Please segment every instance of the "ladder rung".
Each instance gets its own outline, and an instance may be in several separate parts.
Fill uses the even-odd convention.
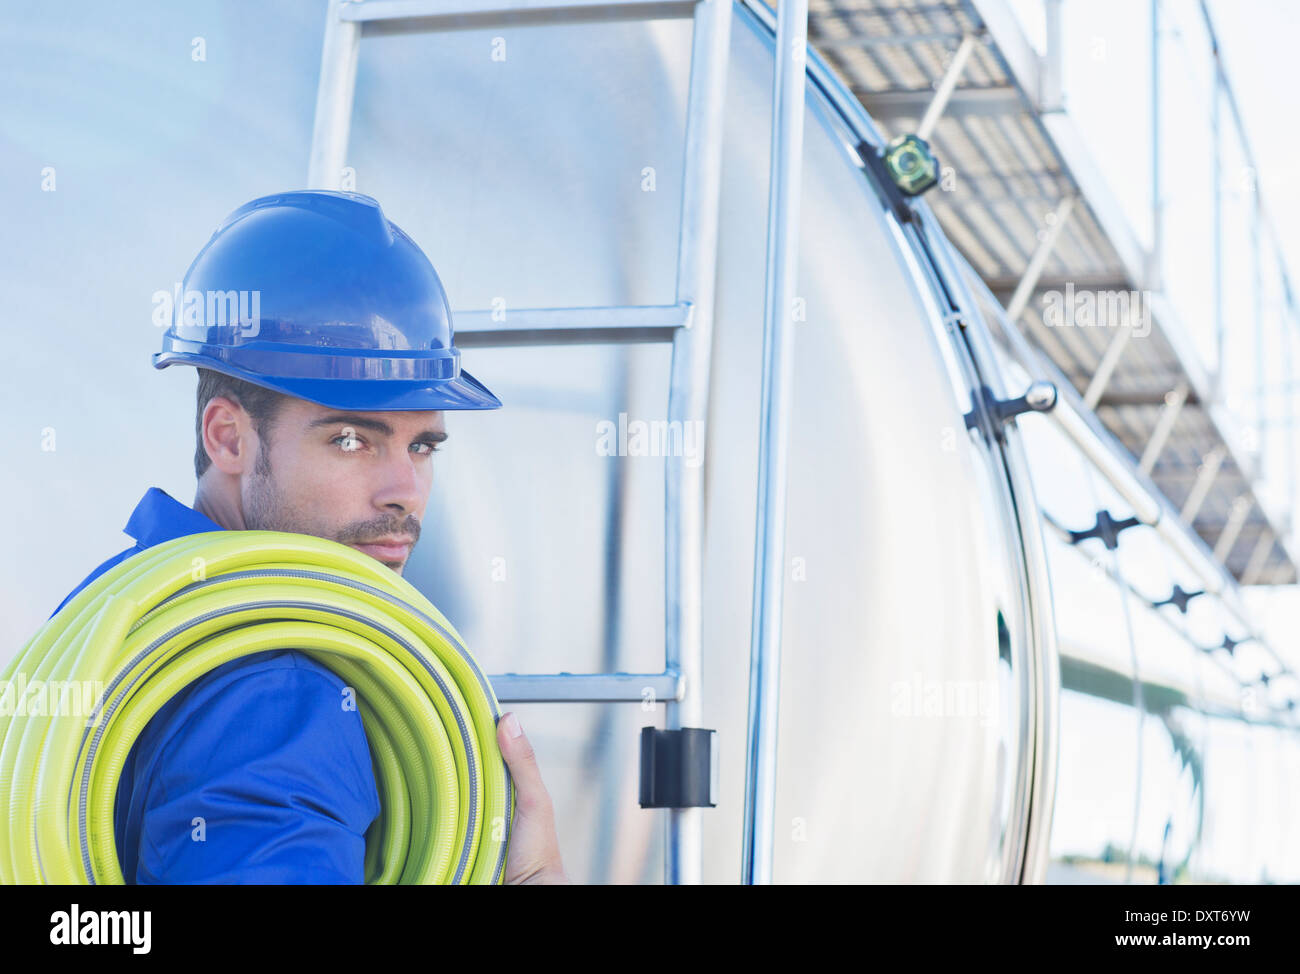
[[[518,674],[512,673],[493,675],[488,678],[498,701],[503,703],[544,702],[606,702],[679,701],[684,697],[684,677],[676,671],[668,670],[662,673],[647,674],[627,673],[597,674]]]
[[[367,33],[405,33],[430,32],[457,27],[478,27],[500,23],[563,22],[567,23],[618,20],[680,19],[693,16],[697,0],[359,0],[339,7],[339,19],[368,25]]]
[[[458,346],[470,347],[655,342],[671,342],[677,328],[690,327],[692,304],[685,302],[666,306],[630,306],[528,309],[508,310],[503,321],[493,320],[493,311],[466,311],[453,313],[455,341]]]

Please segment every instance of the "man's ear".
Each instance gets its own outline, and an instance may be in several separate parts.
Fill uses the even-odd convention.
[[[211,462],[211,466],[222,473],[237,476],[252,470],[253,455],[258,446],[254,441],[251,419],[239,403],[225,396],[214,396],[205,406],[201,424],[203,445]]]

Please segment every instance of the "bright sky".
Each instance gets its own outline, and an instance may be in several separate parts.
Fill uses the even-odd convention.
[[[1295,87],[1286,81],[1295,59],[1295,41],[1300,32],[1300,4],[1286,0],[1211,0],[1211,12],[1221,39],[1222,58],[1237,96],[1252,148],[1258,160],[1262,193],[1294,275],[1300,266],[1300,184],[1293,175],[1294,162],[1300,154],[1300,135],[1294,123]]]

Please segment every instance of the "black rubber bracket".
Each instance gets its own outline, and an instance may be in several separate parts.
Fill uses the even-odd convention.
[[[1138,526],[1142,522],[1136,517],[1130,517],[1118,521],[1112,518],[1107,510],[1098,511],[1096,524],[1091,528],[1085,531],[1070,531],[1070,543],[1076,545],[1082,541],[1091,538],[1100,539],[1108,550],[1116,550],[1118,546],[1118,537],[1121,532],[1132,527]]]
[[[891,177],[878,148],[865,141],[860,141],[855,148],[857,153],[864,163],[865,168],[875,177],[874,182],[885,196],[888,207],[901,224],[906,224],[914,221],[915,213]]]
[[[716,759],[716,730],[700,728],[684,728],[673,730],[659,730],[653,727],[643,727],[641,733],[640,802],[641,808],[716,807],[715,800],[719,765]]]
[[[1050,383],[1034,383],[1024,395],[1004,400],[995,399],[985,386],[985,392],[990,402],[994,415],[1000,420],[1004,422],[1028,412],[1048,412],[1055,408],[1058,398],[1056,387]]]
[[[1032,383],[1024,395],[1008,399],[998,399],[987,385],[980,387],[979,394],[987,413],[994,422],[993,434],[996,439],[1003,440],[1004,436],[1001,425],[1027,412],[1048,412],[1055,408],[1058,398],[1056,387],[1048,382]],[[978,428],[981,424],[979,411],[977,407],[965,415],[966,428]]]
[[[1189,593],[1176,584],[1169,597],[1164,600],[1151,603],[1153,608],[1168,605],[1174,605],[1182,614],[1187,615],[1187,605],[1193,599],[1206,593],[1202,589]]]

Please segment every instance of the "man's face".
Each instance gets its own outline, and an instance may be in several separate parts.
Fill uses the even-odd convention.
[[[401,575],[417,537],[432,483],[432,451],[446,436],[442,411],[350,412],[292,398],[283,404],[265,439],[259,441],[259,460],[254,471],[242,479],[241,492],[246,529],[296,532],[338,541],[374,557]]]

